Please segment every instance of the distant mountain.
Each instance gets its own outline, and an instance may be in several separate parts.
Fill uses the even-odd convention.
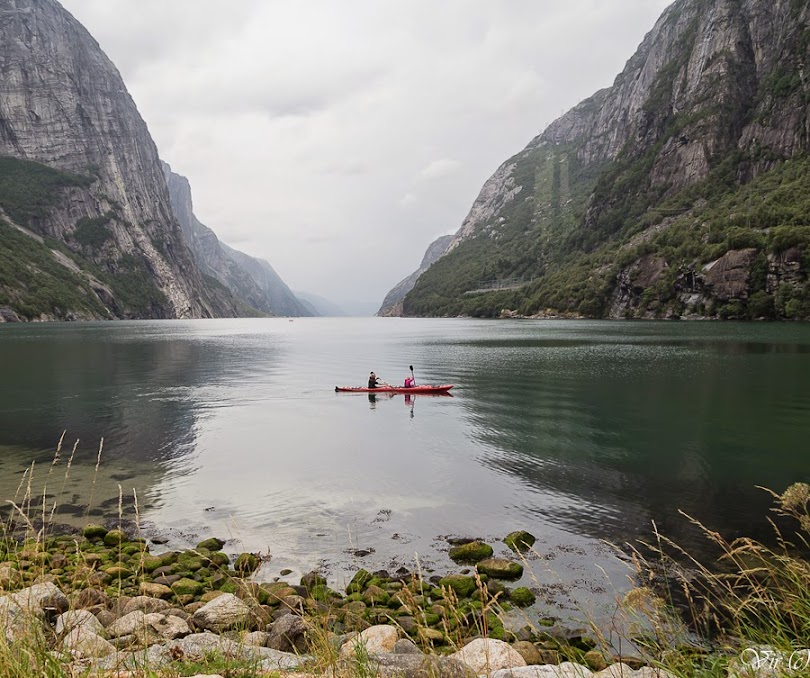
[[[402,316],[404,298],[413,288],[418,280],[447,250],[454,239],[454,235],[445,235],[434,241],[428,248],[419,267],[416,271],[396,285],[386,296],[376,315],[383,317],[388,316]]]
[[[314,315],[326,317],[344,317],[349,314],[337,305],[325,298],[315,295],[298,291],[295,292],[296,297],[303,303],[310,308]]]
[[[174,172],[167,163],[161,163],[169,190],[173,210],[182,228],[184,236],[198,265],[204,274],[213,278],[230,291],[235,297],[260,313],[281,316],[303,316],[316,315],[298,299],[276,273],[268,262],[251,257],[220,242],[214,231],[200,222],[194,214],[191,189],[188,179]],[[242,314],[251,314],[246,309]]]
[[[704,316],[719,318],[810,318],[810,2],[806,0],[677,0],[663,14],[611,87],[596,93],[549,126],[522,151],[504,163],[486,183],[446,253],[423,274],[403,302],[403,313],[418,316],[497,315],[505,308],[524,315],[558,313],[612,318]],[[477,291],[498,286],[504,290],[482,294]]]
[[[228,291],[205,280],[191,255],[173,213],[155,145],[117,70],[86,30],[56,0],[0,0],[0,228],[0,321],[108,318],[189,318],[237,315],[239,305]]]

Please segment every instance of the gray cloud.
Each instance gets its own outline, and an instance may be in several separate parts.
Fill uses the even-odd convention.
[[[612,81],[665,6],[668,0],[570,0],[564,4],[547,0],[459,0],[394,2],[390,0],[241,0],[237,4],[201,0],[61,0],[90,31],[120,69],[166,160],[191,180],[197,214],[228,243],[269,260],[289,285],[334,299],[380,300],[388,288],[417,267],[427,244],[437,235],[456,231],[486,178],[562,112]]]

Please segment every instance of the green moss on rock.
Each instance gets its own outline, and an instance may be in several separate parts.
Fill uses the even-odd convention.
[[[346,593],[348,594],[361,593],[372,579],[371,573],[364,569],[360,569],[356,573],[349,584],[346,588]]]
[[[206,549],[212,552],[216,552],[220,551],[224,547],[225,543],[224,541],[216,538],[210,538],[201,542],[197,545],[197,549]]]
[[[204,588],[203,584],[194,580],[187,578],[183,578],[172,584],[171,588],[176,597],[188,595],[195,596],[202,592]]]
[[[510,580],[519,579],[523,573],[523,566],[519,563],[499,558],[491,558],[480,562],[476,565],[478,572],[488,575],[493,578]]]
[[[504,538],[504,542],[509,548],[517,553],[529,551],[536,541],[536,539],[533,535],[526,531],[521,530],[512,532]]]
[[[234,568],[240,576],[248,576],[254,573],[259,568],[260,562],[257,556],[251,553],[243,553],[238,556],[234,562]]]
[[[124,532],[120,530],[111,530],[106,533],[103,539],[104,544],[110,547],[118,546],[125,542],[127,538]]]
[[[468,597],[476,591],[476,583],[475,578],[463,575],[453,574],[445,577],[440,580],[440,586],[453,590],[457,596],[464,598]]]
[[[449,553],[449,557],[456,562],[473,563],[489,558],[493,555],[493,551],[492,547],[485,543],[480,541],[474,541],[468,543],[456,546],[450,549]]]
[[[511,592],[509,598],[513,603],[519,607],[528,607],[534,604],[536,600],[535,594],[526,587],[518,587]]]
[[[84,528],[83,533],[84,538],[90,540],[104,539],[108,531],[103,526],[96,524],[89,524]]]

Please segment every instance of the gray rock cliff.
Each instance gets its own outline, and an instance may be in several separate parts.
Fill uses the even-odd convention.
[[[119,73],[91,36],[56,0],[0,0],[0,156],[21,161],[33,161],[64,174],[50,176],[37,166],[18,163],[6,171],[0,201],[6,221],[46,239],[52,252],[61,252],[87,287],[95,317],[192,318],[235,314],[235,305],[229,295],[208,289],[186,246],[173,212],[155,145]],[[36,290],[6,290],[11,303],[30,297]],[[43,319],[59,315],[46,309]],[[31,199],[27,205],[20,204],[27,194]]]
[[[807,0],[678,0],[665,11],[611,87],[601,90],[550,125],[521,152],[504,163],[485,184],[444,256],[424,274],[403,302],[406,315],[497,314],[505,303],[525,314],[553,311],[603,317],[756,314],[771,303],[776,316],[809,316],[806,255],[810,248],[810,223],[800,197],[806,190],[810,134],[810,4]],[[734,276],[751,282],[736,285],[731,296],[710,281],[713,264],[730,253],[755,248],[757,256],[732,256]],[[529,281],[519,292],[483,297],[465,296],[479,279],[519,279]],[[798,247],[800,273],[784,263],[785,252]],[[763,206],[763,197],[779,188],[780,200]],[[748,304],[756,293],[761,304]]]
[[[172,208],[182,228],[183,234],[198,265],[204,274],[211,276],[251,307],[264,314],[283,316],[310,316],[316,314],[296,297],[266,261],[254,258],[231,248],[220,242],[214,231],[200,222],[194,214],[191,189],[187,178],[173,172],[168,164],[162,163],[163,170],[169,190]]]

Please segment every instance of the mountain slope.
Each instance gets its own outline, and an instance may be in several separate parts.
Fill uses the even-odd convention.
[[[485,185],[445,255],[422,276],[403,303],[405,315],[497,315],[504,307],[526,314],[549,312],[604,317],[664,317],[696,314],[717,317],[810,317],[810,291],[807,280],[810,233],[808,140],[810,133],[809,9],[807,0],[764,2],[756,0],[678,0],[662,16],[613,84],[569,111],[500,168]],[[510,290],[486,294],[469,294],[485,281],[511,281]]]
[[[196,262],[203,273],[214,278],[235,296],[257,311],[266,314],[284,316],[307,316],[315,314],[303,305],[276,274],[268,262],[254,258],[225,246],[211,229],[200,222],[194,214],[191,189],[187,178],[173,172],[168,164],[161,163],[169,190],[172,207]]]
[[[430,244],[417,271],[398,283],[385,297],[377,314],[381,317],[402,315],[402,302],[406,295],[411,291],[422,274],[446,252],[455,238],[451,234],[439,238]]]
[[[4,315],[33,319],[84,317],[109,318],[185,318],[235,314],[233,297],[217,286],[208,285],[193,262],[172,212],[155,145],[119,74],[89,33],[54,0],[0,0],[0,60],[3,70],[0,97],[0,220],[17,232],[3,228],[4,255],[19,262],[32,247],[42,256],[40,272],[54,263],[68,270],[70,281],[49,286],[38,276],[6,279],[0,288],[0,302],[10,310]],[[18,234],[31,238],[32,242],[19,241]]]

